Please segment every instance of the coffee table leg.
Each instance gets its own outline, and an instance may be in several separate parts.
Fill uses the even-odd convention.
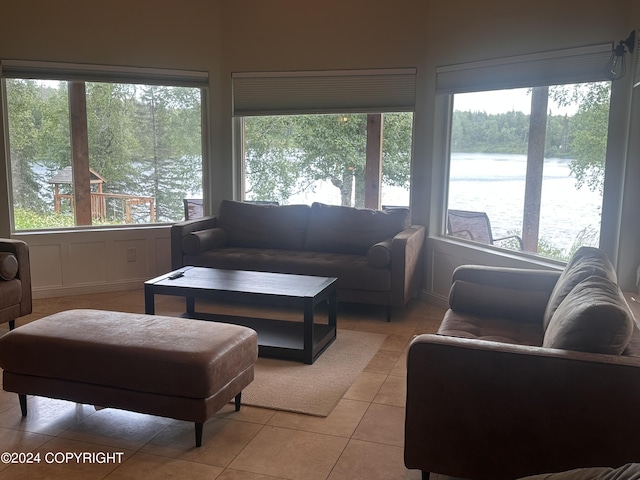
[[[313,364],[313,353],[314,333],[313,329],[314,313],[314,305],[312,299],[306,299],[304,306],[304,350],[303,355],[305,364]]]
[[[195,313],[195,297],[186,297],[186,308],[188,316],[192,317]]]
[[[153,285],[144,285],[145,301],[145,314],[153,315],[155,313],[154,296]]]
[[[330,326],[337,327],[337,290],[335,290],[328,296],[328,323]]]

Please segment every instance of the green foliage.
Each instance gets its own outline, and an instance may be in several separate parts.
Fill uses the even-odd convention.
[[[295,194],[312,191],[316,181],[328,181],[340,191],[342,205],[364,206],[364,181],[366,158],[367,114],[331,115],[317,115],[256,117],[246,118],[244,131],[245,143],[245,176],[248,184],[247,195],[248,199],[277,201],[281,203],[287,203],[288,198]],[[383,156],[382,179],[385,184],[408,188],[409,184],[413,117],[412,113],[389,113],[383,115]]]
[[[200,89],[187,88],[104,83],[85,83],[90,168],[105,179],[103,192],[121,195],[154,197],[157,221],[179,221],[183,214],[182,199],[202,190],[201,124]],[[53,222],[53,188],[49,181],[53,175],[71,164],[70,129],[67,82],[42,82],[30,80],[7,79],[9,138],[14,205],[17,209],[30,210]],[[109,222],[117,224],[125,222],[123,200],[108,200]],[[149,221],[149,209],[140,209],[133,220],[137,223]],[[60,222],[49,225],[45,221],[42,228],[68,225],[61,216]],[[16,228],[37,223],[26,219],[24,223],[16,221]],[[66,193],[71,193],[71,185],[62,185]]]
[[[45,229],[66,227],[70,227],[74,226],[75,222],[73,215],[66,213],[68,214],[45,213],[47,214],[38,213],[32,210],[16,207],[14,210],[14,221],[16,230]]]

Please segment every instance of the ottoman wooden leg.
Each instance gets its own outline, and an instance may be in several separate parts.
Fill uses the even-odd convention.
[[[241,406],[241,396],[242,392],[241,392],[237,394],[235,398],[235,411],[239,411]]]
[[[196,447],[201,447],[202,442],[203,428],[203,423],[195,423],[195,435]]]
[[[26,394],[18,394],[21,411],[21,413],[23,417],[27,416],[27,398]]]

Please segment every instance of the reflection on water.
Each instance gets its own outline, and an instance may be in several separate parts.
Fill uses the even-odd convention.
[[[496,237],[522,231],[526,167],[526,155],[455,153],[452,157],[450,172],[449,201],[449,208],[454,209],[486,211],[491,221],[493,232]],[[570,160],[556,159],[546,159],[544,164],[541,206],[540,237],[554,246],[565,250],[570,248],[581,231],[586,229],[598,239],[602,201],[601,193],[589,190],[587,186],[577,189],[569,168]]]

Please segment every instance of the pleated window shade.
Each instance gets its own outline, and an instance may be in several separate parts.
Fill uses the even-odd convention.
[[[238,116],[325,113],[354,113],[411,111],[415,110],[416,68],[407,69],[330,71],[284,72],[252,72],[232,74],[233,96],[233,115]]]
[[[605,74],[605,66],[611,54],[612,43],[603,44],[490,60],[439,67],[436,70],[436,92],[442,94],[446,94],[553,85],[603,81],[608,80]]]
[[[17,60],[2,60],[0,64],[3,77],[8,78],[35,79],[69,81],[79,81],[121,83],[193,87],[203,88],[208,87],[208,72],[143,68],[64,63],[23,61]]]

